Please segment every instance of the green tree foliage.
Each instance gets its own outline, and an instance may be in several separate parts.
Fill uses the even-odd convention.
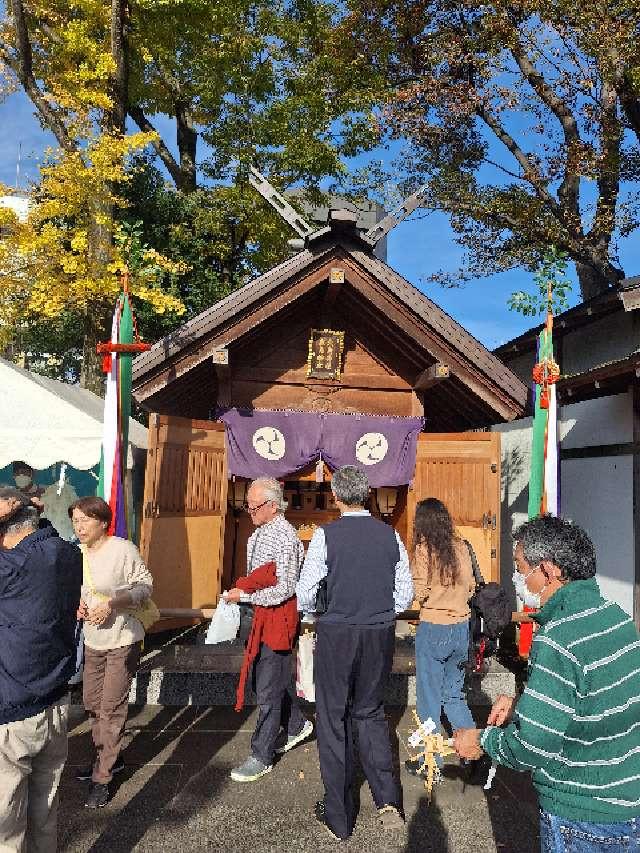
[[[108,337],[113,280],[125,258],[132,269],[133,287],[140,275],[154,274],[168,300],[162,303],[155,288],[143,287],[152,311],[139,302],[143,330],[151,341],[185,319],[168,313],[166,305],[184,305],[189,317],[285,256],[287,229],[248,184],[250,166],[256,166],[281,189],[293,186],[319,201],[321,180],[340,181],[346,174],[344,158],[373,145],[377,137],[367,117],[368,93],[354,88],[330,39],[337,7],[322,0],[116,0],[106,4],[96,0],[9,1],[0,28],[0,81],[5,92],[21,87],[32,100],[40,122],[56,136],[61,163],[83,159],[85,150],[109,151],[112,138],[122,149],[126,115],[145,132],[133,138],[147,140],[174,183],[170,191],[152,168],[130,168],[126,181],[103,179],[103,193],[95,192],[96,182],[89,173],[79,192],[96,208],[82,224],[85,278],[96,298],[84,303],[83,345],[72,337],[79,321],[73,304],[61,305],[57,319],[47,319],[70,354],[83,351],[83,382],[91,360],[91,387],[100,388],[94,342]],[[15,332],[35,354],[46,352],[48,369],[75,374],[76,356],[61,357],[38,317],[17,314],[18,297],[10,304]],[[79,246],[76,219],[65,217],[70,247]],[[29,235],[33,246],[41,234]]]
[[[495,0],[491,5],[445,0],[351,0],[341,25],[343,48],[369,88],[377,88],[383,108],[379,131],[407,143],[403,170],[406,187],[427,183],[425,207],[446,212],[466,255],[465,268],[454,275],[445,271],[436,278],[448,284],[520,266],[535,270],[552,244],[575,262],[582,296],[588,298],[616,284],[623,275],[617,257],[616,240],[638,228],[637,197],[632,191],[640,163],[637,148],[624,139],[629,117],[621,105],[620,78],[613,74],[613,52],[622,57],[618,69],[624,79],[637,80],[637,9],[628,3],[624,28],[613,26],[620,15],[613,0],[590,11],[583,26],[584,4]],[[635,44],[629,36],[636,25]],[[598,15],[606,22],[596,27]]]
[[[188,193],[169,186],[149,156],[136,160],[126,191],[128,205],[122,212],[124,226],[130,235],[134,255],[139,254],[144,247],[151,247],[181,264],[187,272],[177,277],[167,272],[166,287],[172,288],[187,310],[180,319],[168,313],[160,315],[140,304],[139,317],[140,330],[147,340],[156,340],[219,300],[253,276],[269,269],[287,256],[288,228],[251,187],[234,185],[203,188]]]
[[[568,295],[571,290],[571,284],[566,275],[567,269],[567,255],[552,246],[544,255],[541,263],[534,275],[535,289],[533,293],[525,291],[515,291],[508,300],[509,308],[526,316],[533,317],[549,312],[556,314],[568,308]]]
[[[332,32],[338,4],[319,0],[222,0],[212,3],[205,0],[142,0],[132,8],[129,114],[143,131],[160,127],[153,114],[170,115],[173,140],[159,137],[155,148],[177,187],[189,193],[198,187],[198,170],[211,181],[246,183],[250,165],[274,179],[281,189],[296,184],[315,190],[320,179],[328,177],[338,178],[344,173],[343,158],[376,141],[370,124],[362,118],[369,105],[363,93],[344,72],[342,58],[332,52]],[[174,142],[179,154],[175,157],[168,142]]]

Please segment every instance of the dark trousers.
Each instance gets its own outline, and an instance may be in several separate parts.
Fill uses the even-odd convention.
[[[383,692],[391,670],[395,638],[394,625],[369,627],[323,622],[318,622],[315,654],[316,722],[321,774],[325,790],[324,803],[327,823],[334,833],[344,839],[351,835],[356,820],[353,792],[354,758],[354,728],[358,738],[360,760],[377,809],[388,804],[400,807],[401,790],[394,772],[388,724],[384,715]]]
[[[297,698],[292,691],[292,653],[288,651],[274,651],[263,643],[253,666],[253,686],[256,693],[259,715],[251,742],[251,750],[253,755],[266,765],[273,764],[275,746],[281,726],[289,736],[297,735],[302,731],[305,721],[298,704]]]

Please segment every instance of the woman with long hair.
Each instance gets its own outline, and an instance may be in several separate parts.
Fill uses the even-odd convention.
[[[469,548],[464,540],[456,533],[447,507],[437,498],[429,498],[418,502],[415,516],[412,549],[412,570],[416,598],[420,604],[420,621],[416,635],[416,675],[417,713],[422,723],[431,718],[439,731],[441,712],[443,708],[453,730],[475,726],[464,696],[464,667],[468,659],[470,606],[468,602],[474,591],[475,584]],[[419,761],[407,761],[406,766],[411,773],[420,774],[422,767]]]

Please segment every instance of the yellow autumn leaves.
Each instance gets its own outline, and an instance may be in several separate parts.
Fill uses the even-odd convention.
[[[127,263],[127,236],[118,221],[112,219],[111,210],[124,204],[118,190],[131,177],[126,169],[127,159],[131,154],[144,148],[152,139],[151,134],[137,133],[127,136],[102,135],[89,142],[84,148],[55,155],[51,151],[49,163],[41,169],[42,179],[33,197],[26,221],[20,221],[13,211],[0,206],[0,273],[2,284],[0,291],[0,346],[10,338],[12,327],[21,320],[35,315],[53,319],[66,309],[84,313],[94,305],[113,301],[120,290],[119,275]],[[179,276],[187,271],[186,265],[172,261],[153,249],[144,249],[136,273],[131,280],[130,289],[133,294],[151,305],[154,311],[184,313],[184,306],[176,296],[163,290],[160,285],[169,276]]]

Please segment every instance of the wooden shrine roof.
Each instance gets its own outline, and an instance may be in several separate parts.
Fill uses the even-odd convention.
[[[310,235],[303,250],[229,295],[154,345],[151,350],[138,356],[133,364],[133,388],[136,399],[153,407],[152,397],[180,379],[180,386],[193,386],[192,377],[211,363],[212,350],[229,345],[290,306],[293,302],[328,281],[331,266],[344,266],[347,284],[357,290],[360,298],[375,304],[375,310],[384,312],[384,320],[395,327],[412,348],[423,354],[415,365],[418,372],[434,361],[443,361],[450,366],[452,379],[470,391],[469,402],[471,408],[481,397],[485,411],[483,425],[487,424],[487,408],[500,420],[518,417],[526,404],[528,389],[510,370],[457,322],[388,265],[374,256],[370,248],[344,220]]]

